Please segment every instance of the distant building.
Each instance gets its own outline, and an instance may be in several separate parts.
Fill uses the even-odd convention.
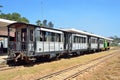
[[[14,21],[3,19],[0,18],[0,44],[2,41],[3,45],[3,48],[6,50],[4,50],[6,53],[8,42],[7,44],[8,38],[7,40],[8,35],[7,26],[8,25],[12,23],[15,23],[17,21]],[[13,35],[14,35],[14,33],[10,34]],[[0,46],[1,48],[1,44]]]

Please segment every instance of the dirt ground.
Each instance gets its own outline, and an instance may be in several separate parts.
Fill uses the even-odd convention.
[[[80,75],[76,78],[73,80],[120,80],[120,53],[119,55],[114,57],[107,61],[102,64],[101,64],[94,68],[86,72],[81,75]]]
[[[66,68],[74,65],[81,64],[93,59],[109,54],[115,52],[115,50],[111,50],[107,51],[101,52],[94,54],[84,55],[82,56],[66,59],[63,58],[63,59],[56,61],[48,62],[37,64],[30,66],[20,66],[13,69],[2,71],[0,71],[0,80],[34,80],[39,78],[47,74],[49,74]],[[99,66],[93,70],[92,70],[89,72],[87,72],[82,75],[81,75],[74,80],[120,80],[120,77],[117,75],[120,75],[120,55],[118,56],[117,57],[110,60],[104,63],[103,65]],[[119,51],[120,53],[120,50]]]

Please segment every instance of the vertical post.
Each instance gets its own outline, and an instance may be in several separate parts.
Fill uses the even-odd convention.
[[[36,33],[36,27],[34,25],[34,28],[33,33],[34,31],[33,36],[34,36],[33,39],[34,50],[34,54],[35,54],[36,46],[36,35],[37,31]]]
[[[100,49],[100,38],[97,38],[98,48],[98,52]]]
[[[8,25],[8,47],[7,52],[9,56],[10,52],[9,46],[10,47],[9,45],[10,43],[9,44],[10,36],[10,30]]]
[[[28,49],[29,47],[29,42],[30,36],[29,38],[29,33],[28,26],[29,28],[28,24],[26,27],[27,31],[27,38],[26,36],[27,40],[26,41],[28,42],[25,42],[27,48],[27,52],[26,50],[27,54],[26,54],[28,57],[29,53]]]

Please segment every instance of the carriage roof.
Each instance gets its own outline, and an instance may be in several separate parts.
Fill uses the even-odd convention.
[[[52,28],[41,26],[36,25],[32,24],[25,23],[21,22],[15,22],[17,23],[13,23],[7,26],[7,27],[11,28],[15,28],[20,26],[23,25],[27,25],[29,27],[38,27],[44,29],[42,28],[46,29],[49,29],[58,31],[62,31],[63,32],[62,30],[58,29]]]
[[[75,28],[69,29],[58,29],[46,27],[42,26],[38,26],[33,24],[31,24],[20,22],[15,22],[17,23],[13,23],[9,25],[8,26],[8,27],[13,28],[15,28],[17,26],[18,27],[22,25],[27,25],[29,28],[29,26],[34,27],[38,27],[48,29],[59,31],[64,32],[76,33],[80,34],[87,35],[100,38],[110,41],[114,40],[106,37],[101,36],[91,33],[80,30],[74,29]]]
[[[87,35],[100,38],[110,41],[114,40],[103,36],[102,36],[91,33],[85,31],[79,30],[73,28],[71,29],[63,29],[64,31],[76,33],[80,34]]]

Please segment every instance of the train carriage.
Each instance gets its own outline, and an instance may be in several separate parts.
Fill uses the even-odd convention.
[[[64,41],[66,42],[65,43],[67,42],[68,44],[67,46],[66,44],[66,46],[68,50],[69,56],[70,54],[75,55],[79,55],[83,53],[83,52],[88,50],[88,39],[87,35],[84,34],[80,32],[76,32],[75,30],[69,29],[64,29],[62,30],[66,32],[65,35],[66,36],[67,36],[67,39],[66,38],[65,36],[65,40],[66,40],[68,41]],[[68,36],[69,36],[69,37],[68,38]],[[68,46],[69,45],[69,48]]]
[[[99,51],[102,51],[104,48],[104,39],[103,38],[99,38]]]
[[[62,31],[55,29],[42,27],[29,24],[23,23],[14,23],[8,26],[8,36],[10,36],[12,31],[13,32],[15,33],[15,36],[13,40],[11,42],[11,37],[8,37],[8,51],[10,59],[15,59],[17,61],[19,59],[32,59],[34,57],[43,56],[47,56],[48,58],[52,58],[58,56],[59,56],[59,54],[63,52],[64,48],[62,47],[64,47],[63,36],[64,36]]]
[[[107,44],[108,42],[108,40],[111,41],[109,38],[107,38],[97,35],[83,31],[74,29],[74,28],[70,29],[65,29],[65,31],[70,32],[71,32],[74,37],[73,36],[74,40],[73,38],[72,48],[73,52],[75,50],[77,50],[77,48],[80,50],[78,51],[82,51],[93,52],[100,51],[107,48],[108,47],[106,46],[110,44]],[[80,41],[84,41],[82,43],[80,42],[81,44],[85,44],[84,45],[80,45],[82,46],[79,48],[78,47],[79,43],[79,39],[77,36],[74,35],[81,35],[81,38]],[[82,38],[83,35],[85,37]],[[106,40],[106,43],[105,42]]]
[[[91,50],[96,51],[98,48],[98,38],[96,37],[90,37],[91,49]]]
[[[79,55],[84,53],[82,52],[91,52],[100,51],[104,49],[105,50],[109,49],[109,45],[112,40],[111,39],[100,36],[90,33],[87,32],[74,29],[56,29],[44,27],[34,25],[30,24],[22,23],[16,22],[18,23],[15,23],[8,25],[8,50],[9,58],[10,60],[19,61],[24,60],[27,62],[31,60],[41,59],[41,56],[43,59],[43,57],[48,59],[60,57],[60,56],[65,55],[69,56],[70,55]],[[11,37],[11,34],[12,36],[14,32],[14,37]]]

